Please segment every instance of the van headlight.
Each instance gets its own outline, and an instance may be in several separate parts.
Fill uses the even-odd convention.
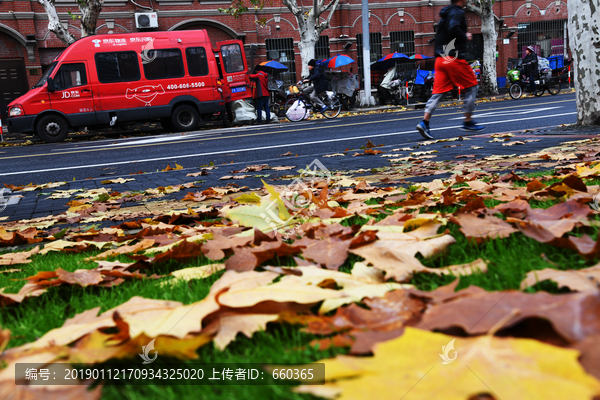
[[[23,114],[23,111],[21,107],[12,107],[9,112],[9,115],[10,117],[19,116]]]

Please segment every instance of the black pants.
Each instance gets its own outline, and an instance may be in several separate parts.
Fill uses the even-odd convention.
[[[529,76],[530,86],[530,90],[533,95],[536,91],[536,85],[535,81],[536,79],[536,75],[535,73],[531,73]]]
[[[264,108],[264,110],[266,114],[266,123],[270,122],[271,119],[269,105],[269,96],[261,96],[263,97],[258,97],[256,100],[257,122],[262,122],[262,111]]]

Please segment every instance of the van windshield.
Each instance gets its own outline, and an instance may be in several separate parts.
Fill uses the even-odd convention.
[[[55,62],[54,62],[50,65],[40,79],[33,87],[34,88],[40,87],[44,85],[46,83],[48,76],[52,73],[55,68],[57,64],[56,60]]]

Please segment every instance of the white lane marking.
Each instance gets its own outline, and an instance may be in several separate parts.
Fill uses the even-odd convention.
[[[223,151],[219,151],[184,155],[161,157],[149,159],[136,160],[76,166],[24,171],[2,173],[3,176],[26,174],[55,171],[110,166],[159,161],[188,158],[224,154],[230,154],[286,147],[295,147],[316,144],[336,142],[370,138],[410,134],[416,134],[416,129],[411,131],[388,133],[350,137],[322,140],[299,143],[292,143],[268,146],[257,147],[242,149],[231,149]],[[549,115],[529,117],[528,120],[563,116],[577,114],[577,111],[568,113]],[[495,121],[483,123],[481,125],[503,124],[505,123],[523,121],[522,117],[517,119],[500,121]],[[462,124],[457,126],[452,126],[436,128],[432,128],[431,131],[461,128]]]
[[[525,110],[503,110],[495,111],[484,113],[477,113],[475,118],[479,119],[489,117],[512,116],[517,115],[521,115],[534,113],[556,109],[560,108],[564,108],[562,105],[557,107],[537,108]],[[449,120],[458,120],[462,119],[462,116],[457,118],[452,118]]]
[[[153,135],[140,138],[110,139],[112,143],[94,145],[88,146],[84,144],[78,147],[62,148],[51,149],[54,152],[59,152],[71,150],[106,148],[117,146],[123,146],[144,144],[176,141],[198,137],[215,136],[225,133],[234,133],[241,132],[252,129],[256,129],[260,130],[268,127],[253,126],[247,126],[249,127],[223,128],[217,130],[203,131],[196,133],[188,133],[184,135]],[[128,142],[114,143],[114,140],[128,140]],[[315,124],[313,121],[312,123],[297,124],[294,126],[301,125]],[[279,124],[273,124],[269,127],[274,127],[279,126]]]

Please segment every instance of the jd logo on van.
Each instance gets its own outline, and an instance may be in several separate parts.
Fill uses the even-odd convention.
[[[126,98],[131,99],[135,98],[140,101],[145,103],[144,106],[151,106],[151,102],[160,94],[164,94],[165,90],[161,84],[157,85],[158,86],[148,85],[143,86],[133,89],[126,89]]]
[[[60,97],[64,99],[69,98],[76,98],[80,97],[80,93],[77,91],[63,91],[62,93],[62,97]]]

